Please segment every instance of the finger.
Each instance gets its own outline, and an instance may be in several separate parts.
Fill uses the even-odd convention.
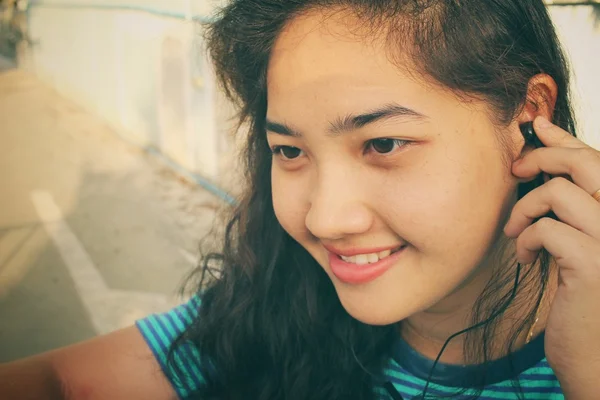
[[[533,190],[516,203],[513,209],[509,220],[504,229],[505,234],[509,237],[517,237],[536,219],[545,216],[552,210],[561,221],[590,236],[600,241],[600,204],[581,188],[566,179],[558,177],[551,180],[547,183]]]
[[[564,272],[576,273],[581,277],[592,277],[597,278],[600,273],[600,242],[564,223],[548,218],[543,218],[524,230],[517,240],[516,249],[517,260],[525,265],[534,262],[539,251],[544,248],[552,255],[561,269],[562,278],[569,275]]]
[[[595,193],[600,187],[600,152],[590,147],[582,148],[548,147],[546,148],[539,148],[534,150],[513,164],[512,172],[516,177],[525,179],[534,177],[543,172],[552,175],[567,175],[571,177],[574,182],[589,194]]]
[[[534,121],[534,129],[538,137],[546,147],[559,147],[578,148],[589,147],[580,140],[558,126],[553,124],[547,119],[539,115]]]

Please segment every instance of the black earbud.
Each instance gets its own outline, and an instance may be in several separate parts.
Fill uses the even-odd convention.
[[[520,125],[520,129],[524,137],[526,143],[533,146],[537,148],[544,147],[543,143],[538,138],[533,126],[533,121],[529,121]]]

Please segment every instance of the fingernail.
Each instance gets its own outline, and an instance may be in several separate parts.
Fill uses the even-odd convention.
[[[549,120],[544,117],[541,117],[541,116],[537,118],[537,125],[541,128],[549,128],[553,126],[553,125]]]

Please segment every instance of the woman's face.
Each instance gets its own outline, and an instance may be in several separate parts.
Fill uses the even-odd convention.
[[[368,324],[389,324],[430,308],[451,295],[455,296],[486,268],[489,249],[496,244],[512,202],[517,183],[510,173],[507,150],[499,144],[498,133],[490,118],[492,113],[482,102],[462,102],[451,92],[421,80],[417,74],[408,74],[391,62],[383,42],[352,36],[349,32],[356,28],[348,17],[332,17],[325,19],[319,13],[312,13],[291,22],[277,40],[268,69],[268,91],[267,134],[270,147],[278,149],[273,158],[272,185],[275,214],[284,229],[314,257],[331,279],[344,307],[354,317]]]

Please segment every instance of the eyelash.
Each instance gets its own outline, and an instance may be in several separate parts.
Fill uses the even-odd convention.
[[[374,142],[378,140],[389,140],[393,141],[394,146],[397,146],[397,148],[401,148],[409,144],[411,142],[404,140],[399,139],[383,138],[376,138],[378,139],[373,139],[366,142],[364,147],[366,152],[369,148],[372,148]],[[286,158],[282,153],[282,149],[297,149],[303,152],[298,148],[293,146],[277,145],[271,148],[272,154],[281,157],[285,161],[292,161],[298,158]],[[377,153],[380,155],[384,155],[392,154],[393,150],[387,153]]]

